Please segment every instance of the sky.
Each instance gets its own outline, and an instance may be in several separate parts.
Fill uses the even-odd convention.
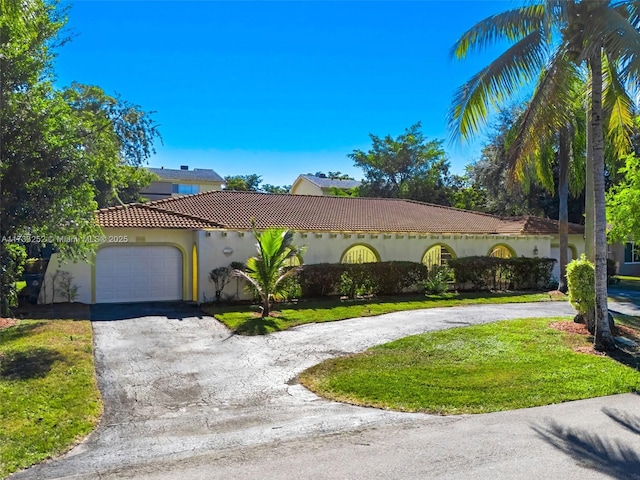
[[[105,1],[71,0],[66,31],[73,39],[58,50],[56,62],[57,84],[62,87],[75,82],[96,85],[152,113],[162,137],[148,166],[171,168],[212,168],[222,176],[259,174],[264,184],[291,185],[300,173],[339,171],[361,180],[363,173],[347,155],[357,149],[367,150],[371,145],[369,134],[398,136],[419,120],[427,140],[443,140],[453,173],[464,173],[464,166],[478,159],[484,137],[470,143],[450,142],[446,118],[455,90],[499,53],[495,50],[477,54],[461,62],[451,58],[451,47],[461,34],[480,20],[515,5],[508,1],[326,1]]]

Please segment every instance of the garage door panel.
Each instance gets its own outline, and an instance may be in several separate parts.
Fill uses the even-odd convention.
[[[96,303],[160,301],[182,300],[182,253],[176,247],[162,246],[119,246],[117,247],[106,247],[98,251],[96,258]]]

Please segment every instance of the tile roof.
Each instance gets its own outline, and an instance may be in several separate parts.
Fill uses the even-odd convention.
[[[148,204],[129,204],[129,205],[105,208],[97,211],[96,216],[99,224],[103,227],[116,227],[129,228],[133,227],[142,228],[156,228],[196,230],[220,227],[218,224],[201,218],[195,217],[185,214],[160,209]]]
[[[300,175],[300,177],[304,178],[321,188],[329,188],[333,187],[340,188],[352,188],[360,186],[362,182],[355,180],[349,180],[337,179],[325,178],[312,175]]]
[[[212,169],[200,169],[188,170],[176,169],[154,168],[148,168],[148,170],[154,173],[164,180],[187,180],[191,181],[224,182],[224,179]]]
[[[253,218],[258,228],[283,227],[301,231],[350,232],[458,233],[515,235],[528,234],[557,234],[557,222],[533,217],[516,217],[504,218],[486,214],[408,200],[373,198],[362,198],[277,194],[231,191],[213,191],[194,195],[188,195],[159,200],[142,205],[134,204],[128,207],[117,207],[98,211],[98,221],[104,227],[182,228],[196,229],[207,228],[249,229]],[[579,233],[580,226],[573,226],[575,233]]]

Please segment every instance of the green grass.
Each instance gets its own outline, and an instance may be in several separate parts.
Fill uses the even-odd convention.
[[[92,334],[90,321],[51,320],[47,321],[22,321],[16,326],[0,331],[0,477],[68,450],[75,442],[88,434],[96,424],[103,409],[95,378],[92,351]]]
[[[204,306],[203,311],[214,316],[234,332],[246,335],[259,335],[284,330],[299,325],[334,321],[360,317],[371,316],[400,311],[475,304],[494,304],[536,302],[553,300],[548,293],[523,294],[517,293],[496,293],[480,292],[459,294],[450,293],[439,296],[422,295],[343,301],[334,299],[319,301],[302,302],[296,305],[290,304],[275,305],[273,315],[263,321],[258,315],[258,308],[254,306],[241,306],[217,307],[214,303]]]
[[[15,283],[16,287],[16,291],[19,292],[23,289],[26,288],[27,282],[25,281],[18,281]]]
[[[573,352],[573,347],[589,344],[584,335],[568,334],[547,327],[548,323],[562,319],[522,319],[434,332],[405,338],[373,348],[361,354],[328,360],[307,370],[300,375],[301,382],[316,393],[334,400],[360,405],[405,411],[444,414],[481,413],[529,407],[640,390],[640,372],[621,364],[610,358]]]
[[[613,287],[623,289],[640,291],[640,277],[626,276],[616,275],[615,278],[620,282],[613,285]]]

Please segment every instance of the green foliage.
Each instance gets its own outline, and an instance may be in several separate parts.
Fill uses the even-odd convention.
[[[640,158],[634,155],[630,155],[625,158],[625,166],[619,171],[624,176],[624,180],[618,185],[612,187],[607,195],[607,219],[610,226],[608,237],[611,242],[623,242],[630,239],[640,240],[640,206]]]
[[[16,283],[20,278],[24,270],[24,266],[27,258],[26,250],[23,246],[15,244],[7,244],[3,246],[1,254],[0,277],[1,277],[0,286],[0,315],[7,316],[10,308],[17,306],[17,293]]]
[[[79,286],[73,282],[74,278],[70,272],[66,271],[58,271],[57,282],[57,289],[61,294],[69,303],[73,302],[77,299],[78,295]]]
[[[535,290],[548,287],[551,282],[551,274],[555,260],[547,258],[500,258],[485,256],[474,256],[470,257],[462,257],[449,260],[448,266],[453,269],[456,284],[458,289],[465,289],[469,285],[472,290],[527,290],[531,289]]]
[[[302,254],[304,250],[293,245],[293,232],[285,229],[270,228],[260,233],[256,231],[254,221],[252,227],[256,242],[258,256],[247,259],[245,270],[234,270],[233,275],[244,278],[251,283],[262,299],[262,318],[269,317],[272,301],[282,299],[286,291],[284,281],[289,277],[294,275],[298,269],[289,267],[291,261],[295,258],[302,264]]]
[[[406,132],[395,139],[388,135],[384,139],[370,133],[372,144],[370,151],[354,150],[349,156],[356,166],[364,169],[365,179],[359,189],[359,195],[365,197],[405,198],[444,205],[452,204],[448,162],[440,140],[428,141],[420,131],[421,125],[419,121],[404,131]]]
[[[454,278],[452,269],[444,265],[433,265],[429,270],[426,278],[422,283],[423,286],[427,294],[440,295],[449,290],[449,284]]]
[[[579,259],[575,259],[568,263],[567,268],[568,295],[572,306],[582,315],[590,314],[595,307],[595,271],[593,263],[586,259],[584,253]]]
[[[356,264],[322,264],[304,265],[301,270],[300,275],[303,297],[310,298],[327,296],[339,293],[353,298],[363,295],[395,295],[416,287],[426,277],[427,269],[423,264],[414,262],[394,261],[392,262],[383,262]]]
[[[224,180],[224,190],[241,191],[260,191],[260,185],[262,181],[261,176],[255,174],[246,175],[226,176]]]
[[[144,163],[153,152],[153,142],[158,136],[156,125],[148,113],[116,96],[109,96],[98,87],[76,84],[64,89],[55,87],[54,49],[66,41],[59,35],[66,21],[66,10],[59,7],[57,2],[38,0],[20,3],[21,15],[10,15],[10,7],[18,4],[12,0],[0,3],[0,41],[3,54],[2,75],[0,79],[0,179],[2,186],[0,201],[0,235],[10,239],[22,237],[18,242],[53,243],[61,257],[88,258],[96,244],[90,240],[101,233],[94,217],[95,207],[117,203],[121,190],[126,200],[133,198],[138,187],[148,180],[146,175],[131,169]]]

